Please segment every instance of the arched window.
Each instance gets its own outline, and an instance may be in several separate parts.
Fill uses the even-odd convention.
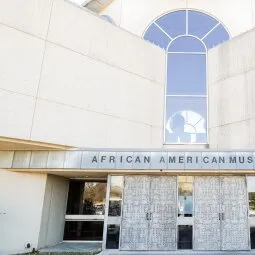
[[[165,144],[180,143],[207,143],[207,111],[208,105],[207,78],[207,50],[229,39],[229,34],[222,24],[214,18],[201,12],[192,10],[181,10],[166,14],[152,23],[147,30],[144,36],[145,39],[165,49],[167,54],[167,79],[165,101],[166,101],[165,122]]]

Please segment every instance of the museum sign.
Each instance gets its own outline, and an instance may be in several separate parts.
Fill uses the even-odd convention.
[[[51,150],[47,151],[0,151],[0,168],[39,168],[62,169],[113,169],[120,170],[124,169],[139,170],[176,170],[180,169],[185,170],[194,169],[198,170],[202,169],[213,170],[221,169],[232,170],[238,170],[242,169],[251,170],[255,170],[255,152],[251,151],[217,151],[213,150],[195,151],[171,151],[167,150],[161,151],[153,150],[149,151],[135,150],[97,150],[95,149],[91,150],[80,150],[58,151]]]

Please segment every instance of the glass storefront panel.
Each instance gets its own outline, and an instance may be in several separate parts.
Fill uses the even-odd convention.
[[[64,240],[70,240],[89,241],[102,241],[103,239],[103,228],[104,222],[102,221],[66,221],[65,225],[64,236]]]
[[[179,225],[178,228],[178,249],[192,249],[192,226],[188,225]]]
[[[251,227],[250,230],[250,235],[251,249],[255,249],[255,227]]]
[[[178,216],[181,217],[192,217],[193,211],[193,177],[189,176],[180,176],[178,179]]]
[[[123,176],[111,176],[110,181],[110,190],[109,205],[109,209],[108,216],[114,217],[117,216],[121,216],[121,208],[122,200],[123,182]]]
[[[69,189],[67,206],[67,210],[66,214],[71,215],[104,215],[105,211],[106,189],[106,182],[90,182],[71,180],[69,185]]]
[[[119,247],[120,228],[120,225],[110,224],[107,227],[107,236],[106,245],[106,249],[118,249]]]
[[[249,216],[251,217],[255,217],[255,192],[249,192]]]

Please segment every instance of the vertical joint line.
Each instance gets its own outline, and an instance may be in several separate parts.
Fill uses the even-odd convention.
[[[188,20],[188,14],[189,16],[188,11],[186,8],[186,35],[190,34],[189,33],[189,29],[188,24],[189,23]]]
[[[52,0],[50,12],[49,21],[48,25],[45,39],[44,43],[44,47],[42,59],[40,71],[38,82],[38,84],[36,94],[34,108],[32,118],[31,126],[30,130],[29,139],[31,139],[32,135],[33,128],[34,124],[35,115],[36,111],[38,97],[39,91],[42,75],[43,67],[45,58],[46,48],[46,44],[48,39],[48,35],[51,22],[53,8],[54,0]]]

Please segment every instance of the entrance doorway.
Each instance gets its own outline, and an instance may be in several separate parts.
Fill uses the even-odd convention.
[[[177,177],[157,176],[126,176],[124,180],[123,208],[122,217],[121,235],[120,250],[152,250],[176,250],[177,239],[176,236],[177,212]]]
[[[205,176],[207,177],[196,176],[194,182],[195,201],[194,214],[194,250],[249,250],[248,222],[248,208],[246,182],[245,177],[239,176],[220,177],[214,176]]]
[[[67,204],[65,228],[64,233],[64,241],[103,241],[104,216],[105,212],[106,194],[106,190],[107,184],[106,180],[70,180],[69,185],[68,199]]]

